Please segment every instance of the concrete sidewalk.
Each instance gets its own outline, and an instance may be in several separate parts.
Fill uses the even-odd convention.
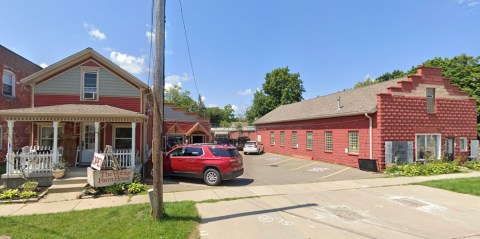
[[[471,172],[469,173],[463,173],[423,177],[404,177],[367,179],[340,181],[299,184],[262,186],[226,187],[212,187],[205,190],[164,193],[164,201],[167,202],[190,200],[198,202],[208,200],[219,200],[227,198],[253,197],[279,195],[284,195],[312,193],[343,190],[360,189],[402,185],[432,180],[474,177],[480,177],[480,172]],[[19,204],[6,204],[0,205],[0,216],[9,216],[39,214],[64,212],[68,211],[94,209],[97,208],[118,206],[143,203],[149,203],[148,195],[128,196],[116,196],[91,199],[75,199],[76,194],[68,193],[60,193],[48,195],[43,199],[35,203]]]

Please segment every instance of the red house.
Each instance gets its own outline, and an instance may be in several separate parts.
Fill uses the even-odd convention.
[[[458,86],[451,84],[449,79],[443,78],[441,68],[420,66],[416,75],[406,77],[356,89],[336,93],[279,107],[255,122],[258,136],[264,143],[266,152],[270,152],[347,165],[358,168],[358,158],[376,159],[381,170],[389,163],[411,163],[428,159],[439,159],[444,156],[451,158],[461,156],[478,155],[478,142],[476,134],[477,115],[475,99],[469,98],[467,94],[460,91]]]
[[[144,162],[145,148],[147,137],[146,94],[150,90],[147,85],[92,49],[88,48],[22,79],[18,88],[29,87],[30,104],[18,105],[16,109],[0,110],[0,116],[7,121],[8,136],[7,173],[1,176],[7,183],[15,184],[15,179],[21,177],[21,171],[45,185],[51,183],[52,175],[51,171],[54,164],[62,159],[66,160],[70,166],[89,165],[95,152],[102,152],[105,145],[111,145],[123,168],[134,168]],[[19,142],[13,140],[19,137],[23,137],[24,132],[15,126],[25,127],[28,137],[28,142]],[[26,145],[30,147],[21,147]]]
[[[42,68],[1,45],[0,46],[0,88],[1,92],[0,99],[0,110],[28,107],[30,106],[31,89],[27,86],[21,84],[20,82],[23,78],[36,72],[42,69]],[[13,141],[13,145],[24,145],[28,144],[31,130],[30,124],[26,123],[16,123],[14,131],[20,132]],[[8,130],[6,121],[0,118],[0,164],[4,164],[5,157],[8,147],[7,142]]]

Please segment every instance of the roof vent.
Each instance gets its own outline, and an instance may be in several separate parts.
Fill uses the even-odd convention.
[[[336,100],[337,98],[337,110],[336,108],[337,111],[341,109],[342,108],[344,107],[341,105],[341,100],[340,102],[341,98],[340,96],[337,96]]]

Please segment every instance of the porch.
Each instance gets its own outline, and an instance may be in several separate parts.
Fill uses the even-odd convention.
[[[94,153],[103,153],[104,145],[113,145],[113,153],[122,168],[130,168],[134,169],[142,165],[145,141],[144,126],[147,116],[142,114],[105,105],[60,105],[42,107],[5,110],[0,110],[0,117],[6,118],[8,130],[8,145],[6,161],[6,173],[1,177],[7,187],[12,187],[16,180],[27,178],[38,181],[40,186],[50,186],[53,179],[52,170],[56,164],[67,162],[67,166],[89,166]],[[13,132],[14,124],[19,121],[31,122],[33,131],[30,136],[31,140],[31,146],[13,147],[13,139],[18,132]],[[113,162],[105,161],[104,167],[111,167]],[[140,126],[138,130],[137,123]]]

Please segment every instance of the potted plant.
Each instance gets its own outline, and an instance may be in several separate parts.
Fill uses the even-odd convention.
[[[30,181],[26,182],[20,186],[23,190],[24,191],[35,191],[37,189],[38,183],[39,182],[33,181]]]
[[[64,159],[62,157],[59,161],[54,163],[52,168],[52,172],[55,179],[61,178],[64,177],[65,173],[65,168],[66,170],[67,165]]]

